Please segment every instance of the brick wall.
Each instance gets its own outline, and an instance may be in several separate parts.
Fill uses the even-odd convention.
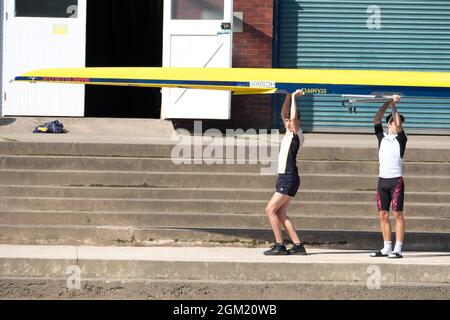
[[[273,36],[273,0],[234,0],[234,12],[243,12],[244,20],[244,31],[241,33],[234,33],[233,50],[233,68],[272,68]],[[244,95],[244,96],[232,96],[231,120],[225,121],[211,120],[203,122],[204,129],[211,128],[217,128],[222,129],[231,128],[235,129],[238,128],[247,129],[251,128],[260,129],[268,129],[272,127],[272,95]],[[186,120],[178,120],[174,122],[175,126],[191,130],[192,126],[192,121]]]
[[[244,33],[234,33],[233,52],[233,67],[240,68],[272,68],[272,49],[273,27],[273,0],[234,0],[234,11],[239,12],[243,12],[244,16]]]
[[[273,36],[273,0],[234,0],[234,12],[243,12],[244,18],[244,33],[234,33],[233,50],[233,67],[238,68],[272,68]],[[259,128],[270,128],[272,124],[272,111],[271,106],[272,97],[259,95],[257,96],[249,96],[233,97],[232,104],[232,120],[238,127]]]

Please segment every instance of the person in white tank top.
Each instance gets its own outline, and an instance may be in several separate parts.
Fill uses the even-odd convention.
[[[395,95],[392,101],[385,104],[380,108],[374,119],[374,129],[378,140],[379,152],[379,176],[377,192],[377,203],[378,211],[384,243],[384,247],[380,250],[371,253],[372,257],[402,258],[402,248],[405,232],[405,224],[403,210],[405,185],[403,178],[403,157],[405,153],[406,145],[408,139],[404,131],[403,125],[405,118],[397,112],[397,104],[400,100],[400,96]],[[391,233],[391,226],[389,218],[389,212],[391,208],[396,220],[396,243],[394,249],[392,248]],[[390,106],[392,114],[388,115],[386,119],[388,133],[383,132],[382,121],[384,114]]]

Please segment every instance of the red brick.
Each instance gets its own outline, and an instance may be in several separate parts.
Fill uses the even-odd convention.
[[[248,68],[272,68],[273,4],[273,0],[234,0],[234,11],[242,11],[244,15],[244,32],[234,34],[233,67]],[[271,103],[272,99],[271,96],[233,96],[231,113],[233,118],[229,121],[222,124],[232,127],[255,128],[270,128],[272,119]]]

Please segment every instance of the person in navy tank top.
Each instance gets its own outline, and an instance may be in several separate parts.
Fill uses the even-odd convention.
[[[297,108],[296,98],[304,95],[304,91],[298,90],[292,95],[288,94],[284,103],[281,114],[286,129],[286,133],[282,141],[278,161],[278,179],[276,185],[276,191],[266,208],[266,213],[271,225],[275,238],[275,243],[270,250],[265,251],[263,255],[307,255],[306,251],[298,236],[295,228],[291,220],[287,214],[287,209],[300,188],[300,180],[299,173],[296,161],[299,149],[304,142],[304,138],[302,130],[300,126],[300,114]],[[288,233],[294,245],[288,250],[283,242],[282,231],[283,226]]]

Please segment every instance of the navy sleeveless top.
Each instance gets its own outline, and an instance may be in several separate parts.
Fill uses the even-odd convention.
[[[304,139],[302,131],[300,130],[298,135],[292,132],[286,133],[286,134],[282,141],[280,151],[278,163],[278,174],[298,175],[297,159],[297,155],[300,147],[303,143]]]

